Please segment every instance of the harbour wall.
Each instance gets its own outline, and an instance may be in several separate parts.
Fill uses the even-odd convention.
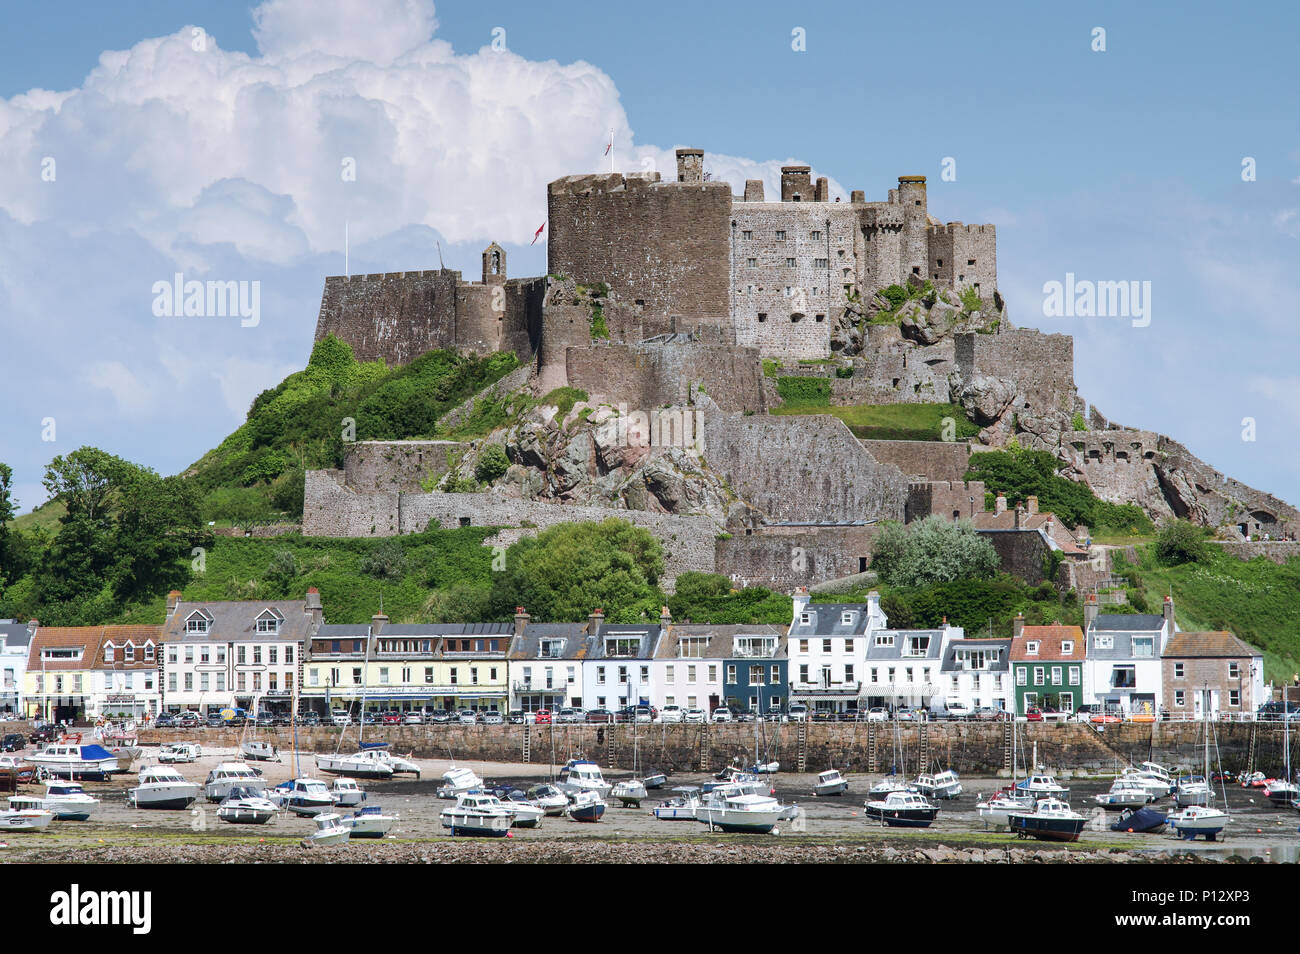
[[[752,763],[756,742],[755,724],[692,725],[633,725],[472,726],[454,725],[367,727],[367,741],[388,741],[394,751],[418,758],[544,764],[582,754],[607,768],[631,770],[635,754],[643,772],[654,770],[673,772],[717,771],[735,759]],[[1149,761],[1198,772],[1203,759],[1202,725],[1195,723],[1118,724],[1099,730],[1079,723],[1017,725],[1021,770],[1037,742],[1039,763],[1063,776],[1112,772],[1119,765]],[[813,773],[832,766],[848,771],[886,773],[895,762],[906,773],[916,774],[922,745],[921,726],[872,723],[813,723],[806,726],[805,769]],[[926,723],[924,740],[931,766],[951,767],[960,774],[990,776],[1004,773],[1008,738],[1005,723]],[[1211,761],[1230,771],[1258,770],[1270,775],[1281,771],[1284,753],[1282,726],[1272,723],[1220,723],[1214,725],[1218,755],[1211,741]],[[779,761],[783,772],[796,771],[800,755],[797,724],[759,724],[756,745],[765,759]],[[142,730],[140,740],[144,745],[197,740],[206,747],[238,746],[243,730]],[[332,753],[338,748],[340,728],[298,728],[296,735],[300,750]],[[294,747],[294,729],[250,729],[246,738],[270,741],[285,752]],[[356,727],[347,729],[344,750],[355,748]],[[1300,740],[1292,739],[1292,762],[1300,761]],[[525,731],[529,758],[525,759]]]

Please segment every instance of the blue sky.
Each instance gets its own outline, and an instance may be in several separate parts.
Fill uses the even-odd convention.
[[[258,9],[235,3],[136,0],[131,4],[68,3],[14,7],[0,45],[0,350],[6,357],[8,411],[0,420],[0,458],[14,466],[23,509],[44,499],[39,476],[50,457],[89,442],[167,473],[179,471],[233,430],[253,396],[305,362],[324,275],[341,272],[343,221],[350,222],[352,271],[433,267],[438,256],[472,274],[479,248],[493,238],[508,248],[512,275],[540,273],[545,251],[526,242],[544,217],[544,183],[557,175],[600,168],[609,128],[615,129],[615,162],[666,161],[678,144],[705,148],[708,166],[724,178],[773,177],[784,160],[807,161],[839,187],[879,199],[900,174],[928,175],[931,212],[941,219],[997,224],[1000,283],[1015,323],[1073,334],[1080,394],[1116,421],[1168,433],[1225,473],[1300,503],[1300,369],[1300,117],[1294,44],[1300,13],[1287,4],[1092,4],[1072,10],[1041,3],[890,5],[835,3],[658,4],[640,11],[610,3],[425,3],[420,0],[271,0]],[[150,310],[152,284],[174,275],[261,282],[262,321],[158,319]],[[1152,324],[1142,329],[1121,318],[1044,318],[1042,285],[1070,272],[1083,279],[1151,281]],[[351,155],[362,173],[351,189],[339,184],[339,160]],[[488,51],[495,27],[504,29],[506,54]],[[939,179],[944,157],[956,159],[956,181]],[[1242,181],[1242,158],[1255,159],[1256,180]],[[1092,50],[1094,27],[1105,28],[1106,52]],[[1256,441],[1241,440],[1246,417],[1256,420]],[[793,29],[805,31],[806,51],[791,50]],[[52,157],[58,177],[44,182],[41,163]],[[41,440],[47,417],[55,420],[56,440]],[[196,25],[211,42],[193,51]]]

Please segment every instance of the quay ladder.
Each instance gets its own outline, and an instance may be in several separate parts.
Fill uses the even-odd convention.
[[[1014,765],[1013,730],[1010,721],[1004,723],[1003,734],[1003,746],[1004,750],[1003,761],[1003,769],[1010,771],[1014,771]]]
[[[526,764],[531,762],[531,730],[532,726],[525,722],[523,729],[522,761]]]
[[[1258,721],[1252,722],[1249,741],[1246,774],[1254,773],[1255,769],[1257,743]]]
[[[930,755],[928,735],[928,723],[924,720],[918,721],[918,741],[919,749],[918,754],[920,767],[919,772],[927,772],[930,765]]]
[[[698,737],[699,755],[698,759],[700,772],[710,772],[710,750],[709,725],[708,721],[701,723]]]
[[[611,724],[606,727],[607,760],[606,763],[608,767],[612,767],[614,763],[616,750],[615,737],[615,725]]]
[[[874,773],[878,771],[877,744],[877,736],[875,723],[868,722],[867,729],[867,769],[869,773]]]
[[[798,771],[803,774],[807,769],[807,722],[806,718],[798,722],[797,739],[797,759]]]

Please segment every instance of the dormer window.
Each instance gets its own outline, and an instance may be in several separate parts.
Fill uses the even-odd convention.
[[[890,632],[889,634],[877,634],[874,639],[874,645],[878,647],[893,647],[895,643],[895,636]]]
[[[133,663],[135,660],[135,648],[133,644],[127,644],[124,650],[124,658],[126,663]]]
[[[114,663],[115,653],[114,647],[110,644],[106,644],[104,650],[104,661],[107,663]]]
[[[279,634],[283,619],[281,615],[273,609],[268,608],[256,618],[256,631],[260,634]]]
[[[1061,651],[1063,655],[1072,655],[1073,651],[1073,641],[1063,641],[1061,645]]]
[[[800,619],[800,623],[806,625],[811,623],[812,614],[808,612],[803,612],[805,613],[801,613]]]
[[[1027,641],[1026,648],[1026,653],[1029,655],[1039,655],[1039,642],[1035,640]]]
[[[194,634],[205,634],[210,631],[212,620],[211,616],[204,610],[196,610],[186,619],[186,632]]]
[[[1096,644],[1098,649],[1113,649],[1113,636],[1096,636]]]
[[[849,626],[853,624],[855,614],[851,611],[844,611],[841,615],[841,625]]]
[[[565,642],[563,639],[542,639],[539,644],[539,658],[561,658],[563,654]]]
[[[152,662],[155,658],[155,650],[153,644],[146,644],[144,648],[144,658],[146,662]]]

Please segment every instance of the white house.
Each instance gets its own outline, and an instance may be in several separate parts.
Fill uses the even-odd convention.
[[[603,624],[603,611],[598,609],[589,616],[589,631],[595,633],[587,658],[582,661],[582,697],[585,708],[603,708],[614,711],[630,705],[651,705],[659,695],[654,682],[654,661],[662,629],[661,624]]]
[[[1174,620],[1174,605],[1170,597],[1165,598],[1162,614],[1098,614],[1096,595],[1090,593],[1085,604],[1086,652],[1084,663],[1083,701],[1087,704],[1121,708],[1126,715],[1149,715],[1155,718],[1164,704],[1161,657],[1169,640],[1177,630]]]
[[[24,701],[24,679],[27,667],[31,636],[36,628],[36,621],[24,624],[11,619],[0,620],[0,712],[21,715],[25,712]]]
[[[866,604],[826,603],[811,603],[806,587],[794,594],[793,617],[788,633],[788,669],[790,684],[790,701],[805,704],[814,710],[839,711],[857,707],[863,689],[867,659],[867,644],[872,632],[887,627],[887,620],[880,606],[878,593],[872,591]]]
[[[970,710],[986,707],[1007,711],[1014,710],[1014,695],[1010,673],[1010,657],[1011,639],[951,639],[943,650],[943,662],[940,670],[938,691],[932,703],[934,709],[950,709],[953,703],[960,703]]]

